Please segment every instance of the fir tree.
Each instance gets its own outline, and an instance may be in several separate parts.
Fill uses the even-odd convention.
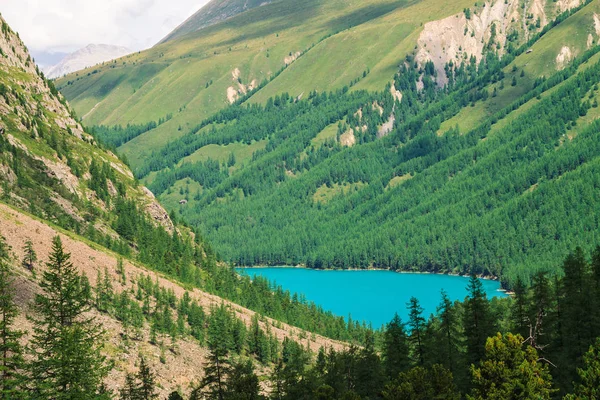
[[[578,372],[580,382],[575,385],[574,393],[566,396],[564,400],[585,400],[600,399],[600,339],[597,339],[595,345],[591,346],[588,351],[584,356],[584,367],[579,369]]]
[[[259,380],[255,372],[251,361],[247,360],[246,362],[239,362],[234,364],[226,385],[227,386],[225,399],[229,400],[256,400],[264,398],[260,394],[260,389]]]
[[[215,400],[225,400],[227,391],[226,381],[231,373],[231,365],[228,357],[229,353],[229,343],[226,337],[222,337],[217,334],[217,330],[223,329],[227,324],[223,321],[221,321],[224,325],[214,327],[215,331],[210,337],[209,344],[209,348],[210,352],[208,358],[205,368],[205,374],[198,388],[208,399]],[[218,312],[223,314],[218,318],[224,318],[227,312],[222,304],[221,307],[214,309],[212,314]]]
[[[530,320],[527,310],[528,298],[528,292],[526,287],[521,278],[518,278],[513,288],[514,294],[511,313],[512,321],[512,328],[514,332],[519,334],[525,338],[529,336]]]
[[[359,353],[359,359],[356,368],[356,382],[355,392],[364,399],[376,398],[382,389],[385,382],[380,358],[375,349],[375,344],[373,334],[367,330],[364,346]]]
[[[12,279],[9,267],[6,262],[6,258],[0,258],[0,398],[10,400],[25,399],[24,390],[25,377],[23,373],[24,364],[22,350],[19,340],[24,333],[13,329],[14,320],[19,312],[14,302],[14,292],[12,286]],[[6,248],[3,237],[0,235],[0,247]]]
[[[437,350],[434,354],[437,362],[446,367],[451,373],[456,374],[459,372],[459,337],[458,326],[459,322],[456,308],[452,303],[446,292],[443,289],[441,293],[442,300],[437,309],[439,320],[439,329],[437,333],[437,340],[439,344]]]
[[[150,400],[159,398],[156,390],[155,377],[143,356],[139,356],[139,368],[135,375],[130,373],[126,374],[126,381],[124,387],[120,393],[120,400]]]
[[[24,253],[24,256],[22,262],[23,267],[27,268],[30,272],[34,270],[35,263],[37,262],[37,255],[33,247],[33,244],[31,240],[27,240],[23,249]]]
[[[492,315],[487,297],[480,280],[474,275],[472,275],[468,285],[468,295],[465,304],[465,309],[463,317],[463,324],[467,350],[467,360],[470,364],[474,364],[483,358],[485,354],[485,346],[487,337],[493,335],[495,329],[494,320]]]
[[[425,364],[425,354],[423,332],[425,328],[425,320],[422,315],[423,311],[424,311],[416,297],[411,297],[407,306],[409,309],[409,320],[408,324],[411,329],[410,340],[413,346],[414,362],[422,366]]]
[[[109,395],[103,392],[103,379],[109,371],[105,358],[100,353],[104,333],[93,318],[86,315],[90,308],[90,298],[82,284],[82,280],[70,260],[70,254],[64,251],[60,237],[56,236],[53,240],[52,251],[40,284],[43,293],[36,295],[34,303],[33,333],[29,348],[33,358],[31,365],[31,376],[34,390],[33,399],[105,399]]]
[[[388,324],[384,333],[383,354],[383,362],[385,373],[389,379],[396,379],[399,373],[408,369],[410,363],[408,357],[409,351],[409,347],[407,342],[407,338],[403,323],[397,313],[396,313],[393,318]]]

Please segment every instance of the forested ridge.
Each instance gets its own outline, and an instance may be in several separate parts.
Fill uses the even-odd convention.
[[[188,203],[172,207],[212,242],[220,257],[237,265],[305,265],[312,268],[381,268],[495,275],[511,286],[519,278],[528,283],[537,270],[556,269],[554,261],[578,243],[596,243],[598,203],[598,143],[596,115],[599,77],[598,46],[593,46],[563,69],[543,78],[529,79],[513,61],[555,27],[582,8],[566,12],[520,47],[510,44],[501,59],[491,48],[480,63],[474,58],[446,65],[448,84],[439,89],[433,65],[419,66],[409,53],[390,85],[380,92],[353,91],[349,86],[331,93],[313,92],[301,100],[282,93],[262,105],[241,101],[206,119],[184,136],[163,146],[134,171],[158,197],[176,197],[174,186]],[[519,96],[502,100],[506,104],[467,132],[454,128],[442,131],[442,123],[480,102],[501,95],[510,86],[519,88]],[[209,146],[249,145],[264,140],[267,144],[242,163],[231,153],[228,159],[193,160],[194,153]],[[351,132],[355,145],[343,146],[341,138]],[[381,126],[392,120],[393,130],[382,134]],[[392,94],[392,89],[402,92],[401,101]],[[322,138],[323,132],[336,132]]]

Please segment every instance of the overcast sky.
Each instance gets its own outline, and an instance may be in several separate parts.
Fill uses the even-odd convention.
[[[205,4],[208,0],[0,0],[0,11],[12,28],[17,31],[32,53],[72,52],[89,44],[108,44],[124,46],[132,50],[139,50],[151,47],[182,22]]]

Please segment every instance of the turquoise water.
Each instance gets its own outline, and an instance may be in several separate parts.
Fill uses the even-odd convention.
[[[318,270],[276,267],[260,268],[239,268],[238,272],[254,276],[258,275],[266,278],[292,293],[303,294],[307,299],[340,316],[348,317],[350,315],[354,320],[365,321],[377,328],[391,320],[396,311],[406,323],[408,314],[406,304],[412,296],[417,297],[425,311],[426,317],[435,312],[441,298],[441,289],[445,290],[452,301],[464,299],[467,294],[468,277],[431,274],[398,273],[388,271],[364,271]],[[501,288],[498,281],[482,280],[482,284],[489,298],[496,296],[505,297],[505,293],[497,290]]]

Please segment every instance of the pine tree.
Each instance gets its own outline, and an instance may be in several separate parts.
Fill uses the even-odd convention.
[[[138,370],[135,374],[127,373],[124,388],[120,390],[120,400],[148,400],[157,399],[158,395],[156,392],[156,387],[154,374],[151,370],[143,356],[139,356],[139,366]]]
[[[584,367],[577,370],[580,380],[575,386],[574,394],[567,395],[564,400],[585,400],[600,399],[600,338],[596,340],[595,345],[591,346],[588,351],[584,356]]]
[[[40,284],[43,293],[36,295],[34,303],[33,334],[30,343],[30,351],[32,355],[31,372],[34,392],[33,399],[105,399],[109,395],[102,392],[103,386],[102,382],[109,369],[105,359],[100,353],[104,334],[93,317],[87,317],[86,312],[90,310],[90,299],[75,268],[70,260],[70,254],[64,251],[60,237],[56,236],[53,240],[52,251]]]
[[[5,258],[1,258],[3,252],[0,252],[0,398],[10,400],[25,399],[24,390],[25,377],[23,373],[24,362],[22,349],[19,340],[24,333],[13,329],[14,320],[19,312],[14,302],[14,292],[12,286],[12,280],[11,273]],[[5,248],[4,238],[0,235],[0,247]]]
[[[408,357],[409,351],[409,347],[407,342],[407,338],[403,323],[397,313],[396,313],[390,323],[389,322],[384,333],[383,354],[383,363],[386,375],[390,379],[395,379],[399,373],[408,369],[410,361]]]
[[[537,351],[531,346],[527,346],[523,349],[523,337],[509,333],[503,336],[499,332],[497,335],[488,339],[485,348],[485,357],[477,367],[472,366],[473,384],[473,390],[468,399],[473,400],[485,400],[550,399],[555,390],[552,389],[552,378],[548,370],[548,365],[538,360]]]
[[[528,298],[528,292],[526,287],[521,278],[519,276],[513,288],[514,295],[511,310],[512,328],[513,332],[517,333],[526,338],[529,336],[530,320],[527,310]]]
[[[480,280],[474,275],[472,275],[468,285],[468,295],[465,304],[465,308],[463,318],[463,325],[466,342],[467,352],[467,360],[470,365],[476,363],[484,357],[485,353],[485,346],[487,338],[495,333],[494,319],[491,313],[487,297]]]
[[[382,369],[381,361],[375,349],[375,344],[372,332],[367,331],[364,346],[360,351],[358,357],[358,362],[356,368],[356,382],[355,392],[364,399],[375,398],[380,392],[384,384],[384,375]]]
[[[259,380],[255,372],[251,361],[247,360],[246,362],[239,362],[234,364],[226,384],[226,400],[254,400],[263,399],[260,395],[260,389]]]
[[[422,366],[425,364],[425,353],[423,336],[425,327],[425,320],[422,315],[424,310],[420,305],[418,299],[415,297],[411,297],[407,306],[409,309],[409,320],[408,324],[411,329],[410,337],[413,347],[413,354],[414,362]]]
[[[31,240],[27,240],[23,249],[24,253],[24,256],[22,262],[23,267],[27,268],[30,272],[34,270],[35,263],[37,262],[37,255],[33,247],[33,244]]]
[[[440,304],[437,308],[437,312],[439,317],[439,329],[436,336],[439,344],[435,353],[436,362],[441,364],[447,368],[451,373],[456,374],[459,372],[459,337],[458,326],[459,322],[457,314],[456,308],[452,303],[446,292],[443,289],[441,293],[442,299]]]

